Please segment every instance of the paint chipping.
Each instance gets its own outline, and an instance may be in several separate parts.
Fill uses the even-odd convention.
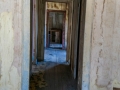
[[[14,58],[14,40],[13,35],[14,37],[14,32],[12,27],[13,21],[13,16],[12,12],[3,12],[2,14],[1,12],[0,19],[0,26],[1,24],[0,37],[1,41],[0,42],[0,78],[1,76],[0,83],[0,90],[8,90],[9,87],[9,90],[18,90],[18,86],[20,86],[20,78],[19,76],[16,68],[12,66],[12,65]]]
[[[99,53],[99,57],[100,57],[104,56],[102,54],[102,48]]]

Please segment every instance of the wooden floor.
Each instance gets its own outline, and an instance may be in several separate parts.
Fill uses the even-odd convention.
[[[45,79],[48,84],[48,87],[47,87],[43,89],[40,90],[76,90],[76,83],[74,79],[73,79],[70,71],[70,67],[65,65],[58,65],[54,67],[45,71]]]
[[[54,63],[50,62],[44,62],[44,68],[41,69],[44,69],[45,73],[44,76],[45,82],[46,80],[47,86],[46,87],[40,88],[39,87],[35,90],[77,90],[76,86],[77,84],[76,80],[74,80],[71,73],[70,66],[63,64]]]

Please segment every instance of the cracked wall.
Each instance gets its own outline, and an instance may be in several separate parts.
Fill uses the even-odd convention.
[[[112,52],[113,56],[112,54],[113,64],[113,87],[115,87],[120,88],[120,0],[114,0],[116,1],[115,5],[116,3],[115,9],[115,13],[114,18],[115,16],[114,23],[113,38],[113,46],[112,44],[113,48]]]
[[[119,78],[120,72],[119,70],[120,66],[119,58],[120,56],[120,20],[120,9],[119,11],[120,5],[120,1],[118,0],[95,0],[94,5],[93,25],[92,35],[92,39],[91,56],[91,67],[90,84],[90,90],[113,90],[113,87],[120,87],[120,76]]]
[[[21,90],[21,62],[22,58],[21,51],[22,51],[21,44],[22,46],[21,40],[22,36],[21,38],[21,1],[17,0],[11,0],[13,1],[5,0],[0,0],[0,90]]]

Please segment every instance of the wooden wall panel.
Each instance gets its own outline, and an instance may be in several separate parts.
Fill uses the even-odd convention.
[[[84,46],[83,48],[84,44],[84,34],[85,22],[85,18],[86,4],[86,0],[81,0],[80,4],[81,2],[80,7],[80,21],[79,26],[80,24],[79,31],[80,29],[79,36],[79,47],[78,51],[79,49],[78,56],[79,54],[78,61],[78,90],[81,90],[82,86],[82,71],[83,67],[82,69],[83,65],[83,50]]]
[[[70,3],[69,1],[68,8],[69,6],[68,15],[68,26],[67,39],[67,54],[66,58],[67,62],[71,63],[70,62],[71,50],[71,42],[72,36],[71,38],[72,32],[72,22],[73,8],[73,1],[71,1]]]
[[[37,38],[38,43],[37,46],[38,44],[37,49],[37,56],[38,62],[41,61],[45,60],[44,59],[44,34],[45,20],[45,1],[43,0],[38,0],[38,40]]]

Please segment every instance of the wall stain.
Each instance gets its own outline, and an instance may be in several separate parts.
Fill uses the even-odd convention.
[[[0,37],[1,41],[0,42],[0,90],[8,90],[6,89],[10,88],[10,90],[18,90],[20,87],[19,88],[20,84],[20,76],[18,75],[17,68],[12,65],[14,58],[14,37],[13,22],[13,13],[11,12],[4,12],[0,14],[0,25],[1,23]]]

